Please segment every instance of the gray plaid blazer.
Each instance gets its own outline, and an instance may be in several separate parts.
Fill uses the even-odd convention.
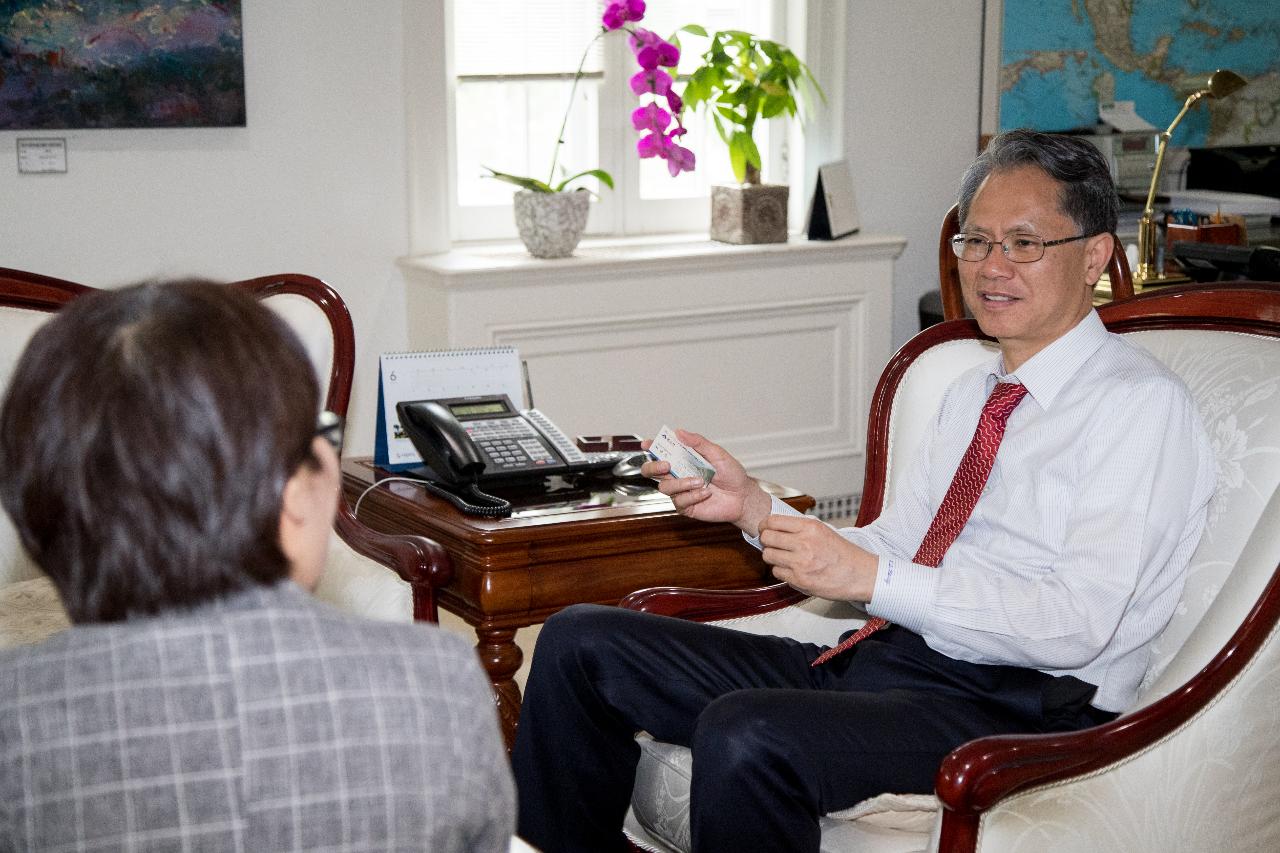
[[[271,588],[258,587],[193,610],[122,623],[79,625],[40,644],[0,652],[0,851],[506,851],[514,828],[514,791],[489,685],[467,641],[433,626],[370,622],[329,608],[286,581]]]

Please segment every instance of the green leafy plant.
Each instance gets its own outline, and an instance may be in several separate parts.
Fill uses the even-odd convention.
[[[682,96],[686,107],[703,109],[709,112],[720,136],[728,147],[733,172],[739,182],[759,183],[762,160],[753,136],[757,120],[773,118],[783,114],[803,120],[803,114],[811,113],[809,95],[815,91],[825,104],[825,95],[807,66],[787,46],[738,30],[724,30],[710,35],[710,46],[702,55],[703,64],[690,75]],[[681,31],[708,38],[707,30],[699,25],[687,25]],[[802,114],[797,96],[806,106]]]

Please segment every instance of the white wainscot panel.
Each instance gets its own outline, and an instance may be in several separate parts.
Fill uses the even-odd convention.
[[[522,264],[508,253],[463,252],[406,261],[411,346],[420,349],[504,344],[516,346],[528,365],[535,405],[570,434],[635,433],[649,437],[664,423],[701,432],[733,452],[755,476],[802,490],[818,498],[860,494],[864,462],[865,424],[874,385],[889,356],[892,262],[903,246],[900,238],[859,236],[846,241],[743,247],[699,243],[676,246],[674,258],[654,252],[632,258],[614,247],[580,250],[578,258]]]
[[[609,319],[491,326],[496,343],[515,345],[527,361],[536,404],[571,434],[633,432],[650,437],[663,423],[699,431],[727,447],[755,474],[809,490],[826,484],[796,482],[790,468],[799,463],[820,463],[833,469],[833,480],[847,487],[861,476],[866,400],[854,373],[866,314],[861,298],[842,298],[618,317]]]

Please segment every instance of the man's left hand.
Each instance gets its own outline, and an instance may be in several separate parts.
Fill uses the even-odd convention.
[[[840,536],[833,528],[814,518],[784,515],[770,515],[761,523],[759,537],[764,561],[771,566],[775,577],[804,593],[826,599],[868,602],[873,594],[878,564],[877,557]]]

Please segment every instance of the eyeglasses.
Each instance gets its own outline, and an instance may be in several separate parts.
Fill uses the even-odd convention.
[[[1032,263],[1041,259],[1046,248],[1090,238],[1097,234],[1083,234],[1072,237],[1047,241],[1035,235],[1015,234],[1004,237],[999,243],[1006,258],[1014,263]],[[986,260],[995,242],[978,234],[960,233],[951,238],[951,244],[954,254],[961,260],[976,262]]]
[[[340,458],[344,433],[344,419],[340,416],[333,412],[326,410],[319,413],[317,420],[315,435],[324,438],[333,448],[336,453]]]

